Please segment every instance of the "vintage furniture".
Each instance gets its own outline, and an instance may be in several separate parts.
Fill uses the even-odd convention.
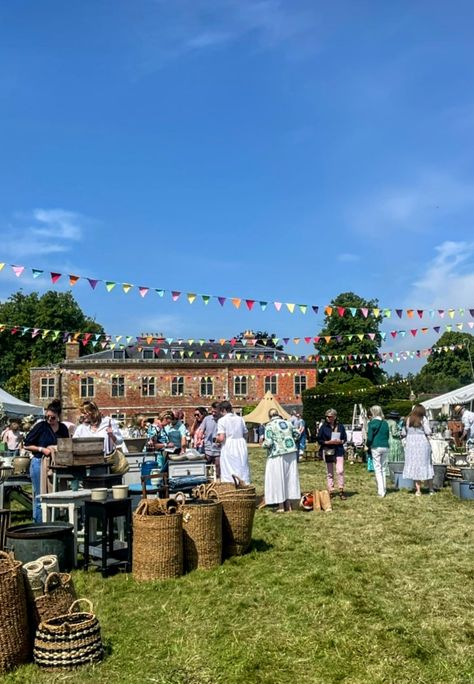
[[[107,576],[108,570],[119,565],[124,565],[126,571],[131,571],[132,549],[131,500],[129,497],[124,499],[109,499],[103,502],[95,501],[85,501],[84,569],[88,570],[92,558],[98,559],[103,577]],[[124,540],[119,539],[121,529],[123,529]],[[91,527],[97,526],[97,532],[92,532]],[[102,535],[97,538],[98,530]]]

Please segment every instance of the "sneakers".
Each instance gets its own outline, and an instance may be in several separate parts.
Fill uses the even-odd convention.
[[[345,494],[343,489],[340,489],[339,492],[339,498],[342,500],[346,500],[347,498],[347,496]]]

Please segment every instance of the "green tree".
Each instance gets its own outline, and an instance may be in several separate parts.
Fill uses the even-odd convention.
[[[381,340],[379,331],[382,319],[373,315],[372,310],[378,308],[378,300],[366,300],[351,291],[340,294],[331,301],[332,315],[326,314],[324,326],[319,334],[321,339],[316,346],[316,354],[320,357],[317,363],[318,369],[329,367],[344,368],[331,373],[319,373],[318,383],[338,383],[350,380],[354,376],[365,378],[376,384],[385,382],[387,377],[384,371],[375,364],[377,360],[374,355],[378,354]],[[369,309],[368,317],[364,317],[359,309]],[[346,309],[342,317],[338,312],[339,308]],[[352,315],[350,308],[357,309],[356,316]],[[367,338],[368,333],[374,334],[374,339]],[[332,338],[328,344],[324,338],[329,336]],[[358,335],[364,335],[363,339],[359,339]]]
[[[0,304],[0,323],[6,327],[0,334],[0,385],[8,387],[24,400],[28,400],[29,386],[25,380],[30,367],[47,365],[61,361],[65,355],[63,332],[79,332],[104,333],[102,326],[92,319],[86,316],[70,293],[49,291],[40,297],[36,292],[26,295],[20,291],[10,296],[8,300]],[[44,337],[41,333],[34,337],[30,334],[34,328],[61,332],[54,340],[50,334]],[[90,353],[94,350],[90,343],[85,346],[81,344],[81,354]],[[14,327],[18,327],[18,331],[11,333]],[[30,329],[25,333],[24,328]]]
[[[450,332],[445,332],[433,347],[441,352],[434,351],[428,358],[426,363],[414,379],[413,387],[416,393],[438,394],[450,391],[474,381],[471,359],[474,352],[474,337],[468,333]]]

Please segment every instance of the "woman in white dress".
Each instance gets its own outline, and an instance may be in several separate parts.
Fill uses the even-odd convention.
[[[250,475],[248,459],[248,453],[246,437],[248,431],[244,421],[241,416],[236,415],[232,410],[232,404],[228,401],[223,401],[219,404],[219,408],[223,416],[218,419],[216,441],[221,444],[220,464],[221,476],[221,481],[226,482],[233,482],[232,474],[237,476],[246,483],[250,483]]]
[[[291,500],[300,498],[300,486],[298,470],[298,450],[296,441],[300,436],[300,430],[289,421],[283,419],[276,409],[270,409],[268,414],[270,419],[265,428],[265,435],[262,442],[262,446],[267,449],[267,459],[265,472],[264,499],[266,505],[278,504],[277,512],[292,511]]]
[[[426,416],[426,409],[421,405],[415,405],[406,422],[405,463],[403,473],[403,478],[414,480],[416,489],[415,496],[421,496],[421,485],[422,481],[427,481],[430,490],[430,494],[434,494],[433,485],[434,470],[432,465],[431,448],[429,437],[431,433],[429,422]]]
[[[77,426],[73,436],[75,438],[96,437],[103,436],[104,440],[104,454],[107,455],[111,453],[119,446],[123,444],[123,436],[116,420],[110,417],[102,415],[98,407],[94,402],[86,400],[82,403],[81,411],[83,418],[83,422]]]

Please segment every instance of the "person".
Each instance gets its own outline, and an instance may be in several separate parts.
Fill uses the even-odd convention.
[[[19,455],[22,444],[22,434],[20,430],[20,424],[17,419],[11,419],[8,427],[4,429],[1,435],[1,441],[5,444],[6,450],[5,456],[12,458]]]
[[[207,411],[205,407],[198,407],[194,412],[194,419],[189,431],[191,439],[191,443],[192,447],[196,449],[200,453],[204,454],[204,443],[202,431],[200,428],[204,419],[207,415]]]
[[[457,405],[454,410],[456,415],[460,418],[463,426],[463,431],[460,437],[461,442],[465,442],[470,439],[474,439],[474,413],[468,410],[464,407],[460,405]]]
[[[220,466],[221,474],[221,481],[226,482],[233,482],[233,475],[237,476],[246,483],[250,483],[250,473],[248,459],[248,451],[246,437],[248,430],[242,417],[234,413],[230,402],[226,400],[219,403],[219,408],[223,416],[218,420],[216,440],[221,444]]]
[[[174,449],[174,453],[180,454],[182,451],[186,450],[187,444],[187,432],[183,421],[184,413],[180,410],[171,410],[165,413],[166,424],[164,426],[164,433],[168,441],[166,445],[168,449]]]
[[[325,419],[318,431],[317,441],[320,446],[320,454],[326,464],[327,472],[327,484],[330,494],[335,494],[334,483],[334,463],[336,463],[336,471],[338,482],[339,495],[342,501],[347,498],[344,491],[345,482],[344,475],[344,444],[347,440],[347,436],[345,428],[343,424],[338,422],[336,409],[328,409],[325,414]]]
[[[81,409],[81,413],[83,417],[83,422],[77,425],[73,437],[76,438],[83,438],[101,436],[104,438],[104,454],[108,455],[114,452],[116,448],[122,445],[124,440],[122,433],[116,420],[108,416],[103,416],[96,403],[90,400],[85,400],[82,404]]]
[[[24,448],[32,454],[30,465],[30,475],[32,483],[34,504],[33,507],[33,518],[35,523],[42,523],[42,517],[39,495],[46,493],[47,488],[46,481],[46,476],[42,477],[42,464],[43,458],[50,458],[57,444],[57,438],[69,438],[69,432],[67,426],[60,421],[61,409],[61,404],[59,400],[53,400],[46,408],[44,420],[37,422],[27,434],[24,441]]]
[[[421,482],[427,481],[429,488],[430,494],[434,494],[433,485],[434,470],[431,461],[431,447],[429,439],[431,432],[429,422],[426,416],[426,410],[424,406],[417,404],[413,408],[406,422],[405,463],[403,473],[403,478],[415,480],[415,496],[421,496]]]
[[[297,441],[298,454],[299,460],[302,460],[306,446],[306,440],[307,442],[306,433],[306,424],[304,420],[299,413],[296,414],[297,420],[296,426],[299,434]]]
[[[369,409],[370,420],[368,424],[367,437],[367,446],[370,450],[373,461],[378,496],[383,498],[386,494],[386,473],[385,471],[387,455],[389,451],[389,426],[384,416],[381,406],[375,405]]]
[[[199,430],[202,436],[204,452],[207,462],[215,466],[216,479],[220,479],[220,461],[221,445],[217,441],[217,429],[218,421],[221,416],[219,406],[219,402],[215,401],[211,404],[210,414],[206,415],[201,424]]]
[[[300,434],[299,430],[292,425],[290,421],[284,420],[275,408],[271,408],[268,413],[270,421],[266,424],[262,446],[267,449],[267,458],[265,471],[264,494],[265,505],[271,505],[278,504],[277,512],[281,513],[292,510],[291,500],[299,499],[301,494],[297,462],[298,458],[297,441]]]
[[[405,459],[404,449],[402,441],[402,431],[400,427],[400,415],[398,411],[391,410],[386,417],[389,428],[389,447],[388,462],[403,462]]]

